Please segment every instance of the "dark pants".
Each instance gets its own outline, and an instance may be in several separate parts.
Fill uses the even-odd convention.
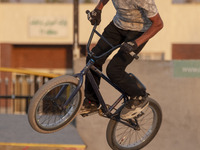
[[[112,58],[107,67],[106,72],[110,80],[118,86],[130,96],[132,97],[139,96],[144,94],[144,91],[141,91],[137,86],[135,82],[125,71],[126,67],[132,62],[134,58],[130,55],[125,53],[124,52],[119,50],[117,54]],[[128,30],[123,30],[116,27],[112,21],[104,30],[104,31],[102,35],[114,46],[115,46],[124,42],[125,41],[129,41],[134,40],[141,36],[143,32],[132,31]],[[97,44],[92,50],[97,56],[102,54],[104,53],[111,48],[103,39],[100,39]],[[85,97],[90,100],[93,101],[97,101],[97,98],[90,83],[86,77],[85,88]],[[109,55],[107,55],[107,56],[103,58],[96,61],[94,65],[100,70],[102,71],[102,66],[106,60]],[[96,73],[91,71],[94,77],[97,84],[98,86],[100,83],[100,78]],[[144,43],[137,49],[137,53],[139,53],[142,49],[146,43]],[[88,60],[90,58],[87,58],[87,62]]]

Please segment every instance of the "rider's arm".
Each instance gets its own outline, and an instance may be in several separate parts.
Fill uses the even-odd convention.
[[[163,28],[163,22],[158,12],[154,17],[149,18],[152,22],[152,24],[150,28],[145,32],[137,39],[135,41],[125,42],[122,44],[121,49],[121,50],[132,55],[133,56],[135,56],[137,60],[137,58],[135,54],[139,53],[137,51],[138,47],[147,41],[151,38],[158,32]]]
[[[104,6],[105,5],[106,5],[109,0],[100,0],[95,9],[102,10]]]
[[[89,13],[88,18],[88,19],[91,23],[92,25],[97,24],[95,25],[99,25],[101,21],[101,12],[104,6],[105,5],[106,5],[109,0],[100,0],[99,2],[93,11]]]
[[[139,46],[150,39],[151,38],[158,32],[163,28],[163,22],[159,14],[159,13],[153,17],[149,18],[151,20],[152,24],[150,28],[141,36],[137,39],[135,41],[137,44]]]

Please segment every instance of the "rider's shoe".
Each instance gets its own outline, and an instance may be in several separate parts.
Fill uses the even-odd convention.
[[[85,98],[82,106],[80,112],[80,114],[87,114],[92,113],[98,111],[98,108],[99,106],[96,102],[88,100],[89,99]]]
[[[128,101],[124,108],[122,110],[120,114],[120,117],[123,119],[130,119],[135,117],[149,105],[149,103],[145,97],[144,97],[140,99],[138,98],[131,98],[130,101]]]

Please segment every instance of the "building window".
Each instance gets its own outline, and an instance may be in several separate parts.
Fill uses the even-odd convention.
[[[139,54],[140,59],[143,60],[164,60],[165,58],[164,57],[164,53],[157,52],[153,53],[151,53],[143,52]]]

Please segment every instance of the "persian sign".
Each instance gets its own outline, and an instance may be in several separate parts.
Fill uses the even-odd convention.
[[[58,16],[57,17],[51,16],[47,17],[47,16],[38,17],[39,16],[35,17],[31,17],[29,20],[29,33],[31,37],[66,37],[68,33],[67,34],[68,24],[67,19],[66,17],[62,17]]]

